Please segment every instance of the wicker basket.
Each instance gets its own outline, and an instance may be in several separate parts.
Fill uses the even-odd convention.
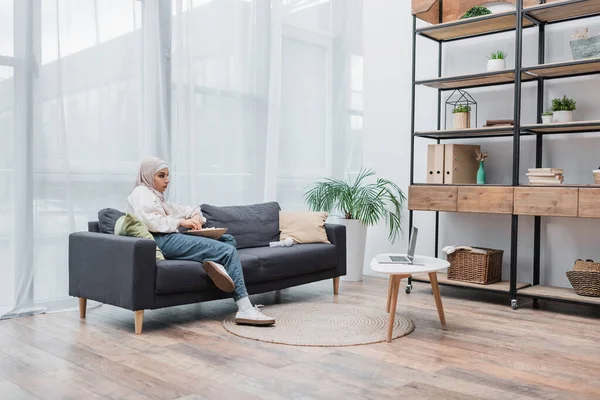
[[[581,296],[596,297],[600,297],[600,263],[591,261],[577,260],[573,271],[568,271],[566,274],[572,286],[577,294]]]
[[[448,279],[483,284],[492,284],[502,281],[502,268],[503,250],[487,249],[487,254],[482,254],[462,249],[454,252],[448,255],[447,259],[450,263],[448,270]]]
[[[600,272],[586,271],[568,271],[566,274],[572,286],[577,294],[581,296],[600,297]]]

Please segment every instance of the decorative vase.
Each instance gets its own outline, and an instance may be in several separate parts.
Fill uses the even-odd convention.
[[[477,172],[477,184],[486,184],[486,175],[484,167],[484,161],[480,161],[479,166],[479,168]]]
[[[487,65],[487,70],[488,72],[501,71],[506,69],[506,60],[504,59],[489,59]]]
[[[462,112],[464,113],[455,113],[454,116],[453,125],[454,129],[465,129],[470,128],[470,112],[466,112],[466,113]]]
[[[558,123],[565,123],[572,122],[573,120],[573,111],[555,111],[553,115],[553,122]]]
[[[347,270],[346,275],[341,277],[341,280],[346,281],[358,282],[362,281],[364,264],[367,231],[367,227],[358,220],[352,219],[340,219],[336,222],[346,226],[346,238],[347,260]]]
[[[551,115],[544,115],[543,114],[542,119],[543,124],[551,124],[553,121],[553,116]]]

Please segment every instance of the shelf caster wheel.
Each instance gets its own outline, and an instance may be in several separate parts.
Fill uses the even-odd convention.
[[[540,308],[539,306],[538,299],[533,299],[533,307],[534,309],[538,309]]]
[[[406,294],[410,294],[412,290],[412,285],[407,285],[405,288],[405,292]]]
[[[517,304],[517,300],[516,299],[512,299],[514,300],[511,300],[511,307],[513,310],[517,310],[518,308]]]

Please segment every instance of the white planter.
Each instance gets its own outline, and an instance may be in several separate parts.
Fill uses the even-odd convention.
[[[347,260],[347,274],[341,277],[341,280],[357,282],[362,281],[364,264],[367,229],[368,228],[357,220],[340,219],[335,222],[346,226],[346,238]]]
[[[543,114],[542,118],[543,124],[551,124],[553,121],[553,117],[552,115],[544,116]]]
[[[553,122],[557,123],[561,123],[572,122],[573,120],[573,111],[555,111],[553,114]]]
[[[467,113],[457,113],[453,114],[453,128],[456,129],[465,129],[470,128],[470,112],[465,112]]]
[[[501,71],[506,69],[506,60],[504,59],[489,59],[487,65],[487,71],[490,72],[497,71]]]

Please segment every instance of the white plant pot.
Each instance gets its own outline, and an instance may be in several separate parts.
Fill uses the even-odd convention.
[[[489,59],[487,65],[487,71],[490,72],[497,71],[501,71],[506,69],[506,60],[504,59]]]
[[[363,278],[363,274],[365,254],[367,227],[365,226],[357,220],[340,219],[335,222],[346,226],[346,238],[347,260],[347,271],[346,275],[341,277],[341,280],[346,281],[360,282]]]
[[[547,115],[549,116],[542,116],[542,118],[543,124],[551,124],[553,121],[553,116],[551,115]]]
[[[456,129],[466,129],[471,127],[470,124],[470,112],[465,112],[467,113],[457,113],[453,114],[453,128]]]
[[[558,123],[563,123],[572,122],[573,120],[573,111],[555,111],[553,114],[553,122]]]

